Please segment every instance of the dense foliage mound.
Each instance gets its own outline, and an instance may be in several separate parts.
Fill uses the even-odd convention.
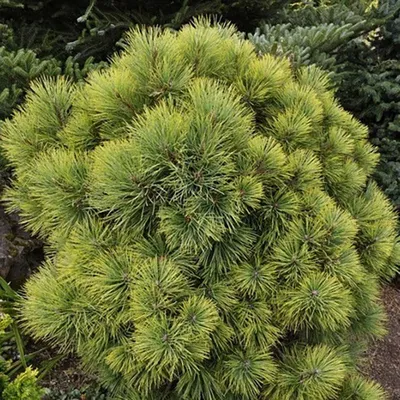
[[[16,181],[7,194],[13,208],[19,210],[29,228],[46,238],[53,249],[41,271],[27,284],[22,317],[33,336],[78,353],[89,370],[96,372],[111,391],[124,399],[274,399],[278,400],[383,399],[381,388],[356,374],[357,353],[368,338],[381,335],[383,313],[378,300],[379,279],[392,276],[400,257],[394,213],[390,204],[370,177],[379,158],[367,140],[368,130],[340,107],[327,87],[328,81],[318,69],[310,67],[294,73],[286,60],[260,55],[229,26],[212,26],[205,20],[172,33],[155,29],[131,31],[124,52],[114,58],[109,70],[93,72],[84,87],[61,79],[36,83],[20,111],[3,126],[3,145],[16,170]]]

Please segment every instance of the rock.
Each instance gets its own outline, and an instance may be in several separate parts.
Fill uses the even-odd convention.
[[[13,288],[19,288],[24,282],[39,265],[43,258],[43,245],[41,241],[33,237],[23,229],[19,222],[19,217],[15,214],[7,214],[3,206],[0,206],[0,276],[9,282]]]

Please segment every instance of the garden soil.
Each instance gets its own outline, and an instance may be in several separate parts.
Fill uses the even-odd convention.
[[[388,400],[400,400],[400,281],[395,285],[386,286],[383,290],[382,300],[386,309],[388,317],[387,326],[388,333],[383,339],[373,343],[368,352],[367,363],[365,367],[366,373],[373,379],[380,383],[384,388],[388,395]]]

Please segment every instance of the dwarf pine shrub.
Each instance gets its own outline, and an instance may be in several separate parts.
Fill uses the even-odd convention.
[[[116,399],[215,399],[266,399],[278,400],[383,399],[381,388],[356,374],[356,357],[366,339],[383,334],[383,312],[378,300],[379,279],[393,276],[400,257],[393,207],[370,178],[379,157],[367,140],[368,130],[337,104],[324,74],[311,67],[294,72],[286,60],[256,53],[252,44],[240,38],[232,26],[214,26],[207,21],[197,21],[175,33],[153,29],[131,31],[123,53],[115,56],[108,70],[93,72],[85,85],[77,86],[64,79],[36,82],[24,105],[3,127],[3,146],[16,171],[15,183],[6,193],[12,208],[19,210],[29,228],[47,239],[52,250],[43,268],[28,282],[22,314],[30,333],[80,355],[88,370],[97,373]]]

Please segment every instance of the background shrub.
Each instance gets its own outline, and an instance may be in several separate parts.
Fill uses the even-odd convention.
[[[393,207],[370,178],[379,157],[367,140],[369,130],[341,108],[328,88],[328,78],[314,66],[293,71],[288,61],[268,55],[259,56],[251,44],[239,38],[233,27],[211,26],[206,20],[184,27],[178,34],[154,29],[131,31],[123,54],[114,56],[110,69],[94,72],[82,88],[65,79],[36,82],[18,114],[4,124],[3,146],[16,171],[15,184],[6,192],[12,208],[19,210],[27,226],[50,242],[54,253],[26,286],[27,299],[22,304],[24,321],[33,336],[78,353],[89,370],[96,372],[114,395],[126,399],[217,399],[334,399],[345,395],[357,399],[384,398],[381,389],[356,374],[357,355],[369,337],[381,336],[383,312],[378,300],[379,279],[393,276],[400,257]]]
[[[10,315],[1,313],[0,318],[0,397],[4,400],[40,400],[44,394],[44,390],[38,385],[37,378],[38,371],[28,367],[22,372],[18,374],[14,372],[19,370],[17,363],[12,363],[12,360],[4,358],[4,349],[3,347],[5,343],[20,333],[16,333],[12,326],[15,323]],[[15,379],[11,379],[15,373]],[[20,356],[23,358],[24,354]]]

